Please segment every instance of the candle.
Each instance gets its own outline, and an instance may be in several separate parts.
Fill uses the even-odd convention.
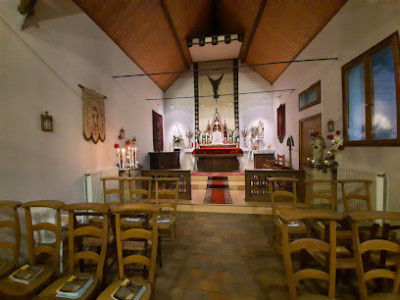
[[[122,148],[124,149],[121,149],[122,154],[121,157],[121,168],[124,169],[125,167],[125,161],[124,161],[126,158],[126,149]]]
[[[135,169],[136,166],[136,155],[137,149],[135,146],[133,154],[133,165]]]
[[[121,149],[117,148],[117,152],[118,166],[119,170],[121,168],[120,163],[120,150]]]

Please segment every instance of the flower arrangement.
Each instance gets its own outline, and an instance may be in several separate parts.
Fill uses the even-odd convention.
[[[307,165],[322,170],[326,172],[328,168],[336,169],[339,165],[335,159],[335,154],[343,150],[344,150],[343,138],[340,131],[336,131],[335,134],[327,134],[326,139],[330,142],[330,146],[328,150],[324,139],[319,131],[312,131],[310,135],[311,135],[311,145],[313,149],[313,155],[312,159],[308,159]],[[324,150],[327,149],[325,156],[324,154]]]

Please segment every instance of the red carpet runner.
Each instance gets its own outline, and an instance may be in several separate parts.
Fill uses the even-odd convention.
[[[233,204],[229,190],[229,187],[228,180],[227,176],[208,176],[207,188],[204,203],[207,204],[211,203],[212,204]]]

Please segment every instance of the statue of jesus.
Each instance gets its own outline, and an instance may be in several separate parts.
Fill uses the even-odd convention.
[[[217,121],[214,126],[213,128],[212,137],[212,144],[214,145],[218,145],[223,144],[223,133],[221,131],[221,127],[218,121]]]

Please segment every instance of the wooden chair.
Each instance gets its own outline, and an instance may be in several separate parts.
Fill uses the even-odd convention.
[[[278,166],[285,167],[285,155],[277,155],[276,158],[275,162],[275,166]]]
[[[155,179],[156,204],[161,207],[161,211],[158,222],[158,226],[160,231],[169,231],[170,233],[171,240],[175,240],[175,228],[176,216],[177,202],[179,194],[179,178],[166,178],[160,177]],[[167,196],[172,196],[174,200],[172,203],[160,203],[160,197]]]
[[[335,297],[336,261],[336,222],[342,219],[342,215],[332,211],[323,211],[304,209],[289,210],[281,211],[279,218],[279,225],[282,231],[282,243],[284,264],[287,277],[287,281],[289,286],[290,300],[302,299],[332,299]],[[300,222],[311,219],[329,222],[329,242],[312,238],[301,238],[290,242],[289,235],[290,224],[294,221]],[[328,270],[313,269],[309,266],[294,273],[292,258],[292,254],[301,250],[309,251],[313,249],[326,253],[329,258]],[[328,295],[309,295],[298,297],[297,286],[300,282],[307,279],[320,279],[328,282]]]
[[[28,284],[25,284],[17,282],[8,277],[5,278],[0,281],[0,293],[5,296],[6,299],[26,299],[35,295],[59,273],[60,252],[61,232],[61,209],[64,205],[64,202],[53,200],[40,200],[38,201],[32,201],[24,203],[20,206],[25,209],[25,215],[27,230],[28,256],[28,262],[30,266],[40,266],[43,270],[40,274]],[[54,224],[48,222],[44,222],[33,224],[31,210],[32,208],[53,209],[56,214],[56,223]],[[34,237],[34,233],[42,230],[53,232],[55,235],[55,243],[47,244],[36,243]],[[48,259],[48,255],[52,257],[51,265]]]
[[[11,228],[14,232],[15,242],[0,242],[0,249],[11,249],[13,253],[13,260],[0,258],[0,277],[7,275],[18,266],[20,253],[21,233],[20,222],[19,218],[18,209],[22,203],[18,201],[14,201],[0,200],[0,208],[6,211],[13,211],[13,220],[6,220],[0,221],[0,229]]]
[[[337,210],[337,182],[332,180],[314,179],[316,180],[304,180],[306,192],[306,206],[310,209],[321,209],[335,211]],[[336,269],[352,270],[355,269],[355,263],[353,253],[346,247],[352,244],[352,236],[351,231],[342,226],[343,222],[338,222],[336,230],[337,245],[336,252]],[[311,221],[307,223],[313,233],[321,240],[326,240],[328,236],[328,228],[325,223],[319,220],[317,221]],[[325,254],[324,256],[318,251],[310,252],[311,256],[322,265],[326,265],[327,263]],[[320,203],[322,199],[326,203]],[[317,199],[319,203],[316,203]]]
[[[71,275],[76,275],[93,276],[93,281],[79,299],[93,299],[95,295],[98,291],[103,281],[103,269],[105,262],[107,246],[109,222],[107,215],[110,209],[108,205],[96,203],[77,203],[64,206],[63,210],[68,211],[69,226],[68,231],[69,238],[68,243],[68,250],[69,254],[68,261],[68,274],[55,281],[39,294],[38,299],[67,299],[62,297],[57,297],[57,290],[63,286],[67,280],[71,278]],[[77,215],[81,215],[82,210],[91,214],[99,214],[103,216],[103,225],[101,229],[92,225],[78,224]],[[80,248],[79,241],[84,237],[98,237],[102,242],[100,252]],[[93,261],[96,265],[94,272],[91,269],[89,272],[81,273],[81,270],[77,270],[76,262],[81,261]]]
[[[124,183],[126,179],[127,178],[119,177],[102,177],[104,178],[99,178],[102,180],[103,184],[103,188],[104,204],[113,205],[119,205],[124,204]],[[108,201],[107,196],[112,194],[116,194],[119,195],[119,201]],[[108,189],[106,185],[117,182],[119,187],[117,188],[113,187]]]
[[[384,212],[356,211],[349,213],[349,215],[352,226],[353,244],[357,274],[359,285],[359,299],[363,300],[384,299],[399,299],[400,273],[399,256],[400,258],[400,245],[397,243],[392,241],[379,239],[372,239],[361,242],[360,237],[359,224],[371,220],[384,220],[384,222],[393,221],[400,221],[400,213]],[[396,263],[393,268],[387,268],[386,264],[377,265],[368,263],[369,253],[379,251],[382,253],[391,253],[395,255]],[[377,293],[368,296],[367,283],[377,278],[383,278],[393,281],[393,288],[389,291],[385,292],[381,290]],[[368,265],[368,269],[364,268]]]
[[[134,196],[137,195],[142,195],[143,199],[145,196],[146,198],[145,202],[150,203],[152,190],[152,185],[153,177],[130,177],[126,180],[128,180],[129,195],[131,203],[134,202]],[[142,183],[142,187],[140,188],[134,188],[133,185],[135,183],[139,183],[137,182]],[[147,189],[143,188],[143,185],[147,185]]]
[[[297,185],[299,181],[297,178],[287,177],[268,177],[269,192],[271,203],[272,213],[274,217],[275,227],[275,233],[274,238],[276,245],[279,249],[279,244],[281,240],[281,228],[278,223],[278,217],[281,211],[285,210],[296,209],[297,207]],[[289,227],[289,235],[301,235],[308,234],[309,230],[304,222],[299,222]],[[279,203],[278,205],[277,201],[281,198],[285,199],[285,204]],[[283,190],[283,188],[286,188],[291,185],[292,191]]]
[[[370,211],[372,210],[371,203],[371,199],[370,186],[374,182],[370,180],[354,179],[349,180],[342,180],[338,181],[341,185],[342,199],[345,213],[350,213],[351,211],[363,209]]]
[[[158,226],[157,221],[160,208],[156,205],[141,203],[139,204],[128,204],[112,208],[112,212],[116,214],[116,234],[118,258],[118,262],[119,280],[115,281],[105,289],[97,299],[99,300],[112,299],[112,294],[127,276],[125,270],[125,265],[137,264],[145,266],[148,268],[148,275],[147,279],[137,276],[129,277],[129,280],[146,286],[146,290],[140,299],[148,299],[150,298],[155,275],[155,268],[157,256],[158,230]],[[152,229],[148,230],[141,228],[133,228],[125,230],[122,230],[121,225],[122,216],[127,213],[131,213],[132,212],[138,212],[152,214]],[[150,257],[148,257],[143,253],[130,255],[124,257],[124,243],[132,239],[145,241],[152,245],[151,250]]]

